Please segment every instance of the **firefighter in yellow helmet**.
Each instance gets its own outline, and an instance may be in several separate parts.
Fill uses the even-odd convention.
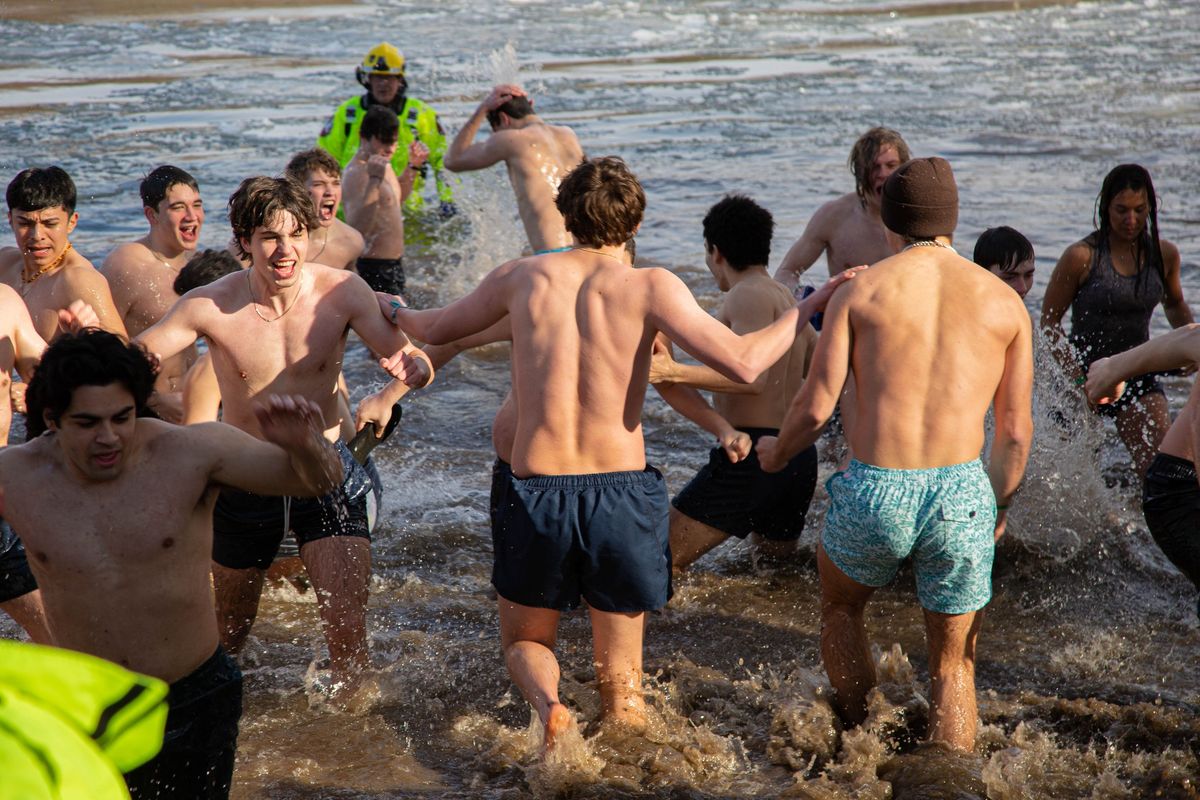
[[[421,100],[407,96],[404,55],[394,46],[386,42],[372,47],[356,70],[356,77],[368,93],[347,100],[338,107],[322,129],[316,144],[335,157],[344,168],[359,148],[359,131],[363,117],[370,105],[383,105],[393,110],[400,119],[399,142],[391,162],[397,174],[402,174],[408,164],[410,143],[419,139],[430,151],[428,162],[416,174],[413,191],[405,202],[406,211],[413,212],[424,209],[423,188],[430,177],[435,180],[440,212],[445,218],[455,214],[452,193],[443,165],[447,142],[434,110]]]

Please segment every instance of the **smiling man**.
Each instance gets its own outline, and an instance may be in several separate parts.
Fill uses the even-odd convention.
[[[853,266],[872,264],[895,254],[887,239],[880,213],[880,200],[883,185],[891,174],[910,158],[909,148],[899,133],[888,128],[876,127],[863,134],[853,146],[849,159],[849,166],[856,183],[855,192],[846,194],[821,206],[810,220],[801,237],[789,250],[775,273],[774,279],[795,290],[801,276],[824,252],[831,277]]]
[[[204,220],[204,210],[198,184],[194,177],[179,167],[164,165],[153,169],[140,184],[140,193],[145,217],[150,226],[148,233],[136,241],[117,245],[104,261],[101,271],[108,280],[115,306],[129,334],[135,336],[156,323],[178,298],[172,287],[180,271],[196,250]],[[164,419],[177,423],[182,418],[181,395],[182,378],[197,356],[194,346],[163,362],[157,378],[153,410]]]
[[[223,644],[234,652],[242,645],[255,619],[264,576],[289,526],[299,542],[301,557],[315,586],[336,682],[350,689],[367,663],[366,608],[370,560],[367,500],[372,491],[371,475],[338,440],[340,417],[336,387],[348,333],[352,328],[374,352],[394,353],[406,366],[399,377],[413,385],[427,385],[433,372],[425,356],[381,315],[376,297],[356,274],[306,262],[310,232],[319,226],[311,200],[303,188],[288,178],[248,177],[229,199],[229,216],[238,249],[252,266],[189,292],[158,323],[138,337],[149,351],[169,358],[204,336],[208,344],[221,396],[224,421],[260,439],[264,433],[253,411],[254,403],[266,393],[296,394],[317,404],[326,423],[325,437],[337,444],[346,479],[330,493],[313,501],[225,490],[216,504],[214,519],[213,575]]]

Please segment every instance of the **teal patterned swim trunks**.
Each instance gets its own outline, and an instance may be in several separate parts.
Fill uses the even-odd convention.
[[[851,579],[866,586],[879,587],[892,582],[902,561],[911,554],[916,575],[918,596],[923,609],[945,614],[963,614],[983,608],[991,599],[991,576],[994,554],[995,497],[989,480],[980,460],[934,469],[884,469],[852,460],[847,469],[828,478],[826,485],[831,501],[822,538],[823,547],[830,560]]]

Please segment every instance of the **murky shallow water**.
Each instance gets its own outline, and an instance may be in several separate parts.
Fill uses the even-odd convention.
[[[1200,141],[1199,3],[1193,2],[781,2],[471,3],[445,2],[226,10],[58,21],[76,6],[50,4],[42,22],[0,21],[0,174],[31,164],[60,163],[73,174],[82,192],[76,246],[98,263],[113,244],[143,233],[136,182],[152,166],[170,160],[197,174],[210,209],[202,243],[219,247],[228,235],[222,201],[246,174],[277,172],[290,154],[310,144],[326,114],[353,90],[352,63],[382,35],[407,51],[413,88],[456,128],[492,80],[519,77],[532,87],[547,118],[575,126],[589,153],[623,154],[646,183],[650,209],[639,242],[643,261],[673,266],[708,306],[717,298],[702,264],[699,219],[724,191],[748,192],[776,212],[778,260],[818,204],[850,189],[844,156],[861,130],[883,122],[903,132],[917,154],[941,154],[953,161],[962,194],[959,249],[967,253],[983,227],[1007,223],[1027,233],[1038,250],[1037,306],[1057,253],[1089,230],[1092,204],[1103,175],[1116,162],[1136,160],[1152,168],[1162,200],[1161,227],[1183,250],[1185,291],[1196,303],[1200,220],[1195,142]],[[983,731],[973,760],[917,747],[927,712],[923,627],[908,575],[878,594],[867,614],[883,681],[865,730],[841,734],[832,721],[818,658],[818,590],[812,547],[828,501],[820,488],[795,563],[763,566],[734,542],[698,563],[668,608],[648,624],[646,655],[654,723],[644,738],[604,733],[568,747],[564,763],[537,766],[528,709],[507,682],[497,641],[486,512],[492,415],[508,386],[506,350],[496,346],[458,359],[407,409],[400,440],[376,452],[387,486],[387,509],[376,541],[371,623],[378,688],[354,713],[334,713],[319,703],[321,642],[312,597],[270,590],[246,655],[247,709],[242,726],[235,797],[570,797],[1029,798],[1196,797],[1200,760],[1200,640],[1193,589],[1159,555],[1134,508],[1127,458],[1048,370],[1039,377],[1037,441],[1028,480],[997,558],[995,594],[980,641],[978,676]],[[523,239],[502,174],[466,175],[457,193],[464,214],[410,261],[419,297],[450,300],[523,247]],[[705,460],[708,440],[652,398],[646,407],[648,453],[677,490]],[[587,723],[598,709],[586,619],[570,615],[559,636],[565,695]],[[359,352],[348,369],[358,395],[380,379]],[[1049,421],[1052,409],[1081,424],[1068,436]]]

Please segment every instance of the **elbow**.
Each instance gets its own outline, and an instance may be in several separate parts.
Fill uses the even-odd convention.
[[[1011,417],[1002,423],[998,419],[996,427],[996,434],[997,442],[1012,452],[1027,455],[1031,449],[1033,437],[1033,425],[1031,417],[1024,415],[1020,417]]]
[[[765,369],[763,366],[742,360],[731,365],[726,377],[739,383],[746,384],[754,384]]]
[[[461,163],[454,153],[448,152],[445,156],[442,165],[448,171],[457,173],[463,171]]]

